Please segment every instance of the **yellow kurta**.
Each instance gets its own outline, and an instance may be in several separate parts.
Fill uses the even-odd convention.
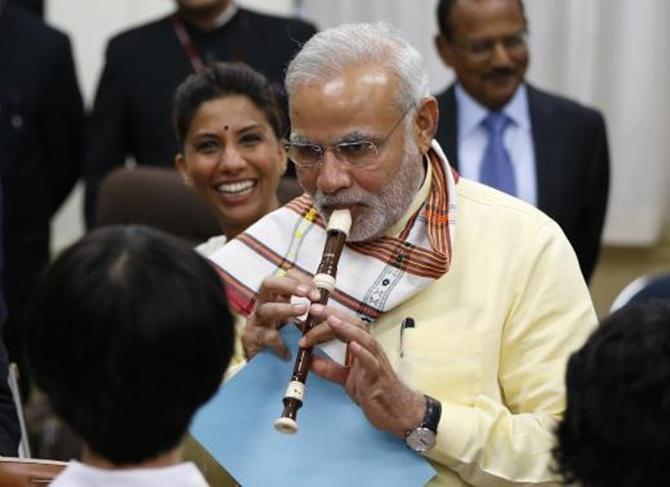
[[[551,449],[554,444],[553,430],[564,409],[564,370],[570,353],[581,346],[598,322],[573,250],[557,224],[533,207],[480,184],[462,178],[457,185],[458,220],[450,271],[429,287],[379,319],[371,332],[381,343],[396,371],[407,384],[442,401],[442,415],[438,430],[437,445],[426,454],[439,473],[430,486],[551,484],[557,480],[551,472]],[[400,355],[400,324],[406,316],[414,318],[415,326],[404,330],[402,359]]]
[[[447,274],[378,320],[370,331],[380,342],[398,374],[408,385],[441,401],[442,413],[436,446],[425,454],[438,472],[430,486],[554,485],[556,478],[551,472],[551,449],[554,444],[553,430],[564,409],[564,371],[569,354],[582,345],[597,323],[589,294],[573,250],[557,224],[532,206],[475,182],[460,178],[457,187],[458,221],[452,247],[452,264]],[[410,216],[421,206],[430,190],[430,170],[406,217],[386,233],[397,234]],[[414,319],[415,326],[404,330],[402,359],[400,355],[400,324],[406,316]]]

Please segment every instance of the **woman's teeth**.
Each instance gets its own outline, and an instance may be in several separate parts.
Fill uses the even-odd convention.
[[[225,194],[238,194],[246,192],[252,189],[255,185],[257,181],[251,180],[241,181],[221,184],[217,188],[218,191]]]

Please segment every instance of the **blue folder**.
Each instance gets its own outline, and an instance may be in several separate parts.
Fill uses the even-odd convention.
[[[390,434],[379,431],[370,425],[362,412],[339,386],[312,374],[308,377],[304,404],[298,414],[299,433],[291,436],[282,434],[274,430],[273,423],[280,415],[283,409],[282,399],[292,372],[294,359],[285,362],[268,351],[262,351],[231,379],[223,385],[213,399],[200,409],[193,421],[190,434],[216,461],[244,487],[267,486],[348,486],[384,486],[411,487],[424,485],[434,476],[435,471],[425,458],[407,448],[402,440]],[[281,332],[294,358],[300,333],[292,326],[287,326]]]

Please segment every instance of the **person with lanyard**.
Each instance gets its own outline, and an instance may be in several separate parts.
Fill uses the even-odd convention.
[[[437,19],[440,31],[435,38],[437,50],[446,65],[453,69],[457,81],[437,96],[440,110],[440,122],[436,138],[443,146],[450,161],[464,176],[485,183],[517,197],[539,208],[559,224],[575,249],[584,278],[588,281],[597,263],[606,211],[609,183],[609,158],[606,129],[603,117],[599,112],[570,100],[539,90],[524,80],[529,61],[528,28],[522,0],[439,0],[437,8]]]
[[[237,6],[233,0],[176,0],[177,9],[174,14],[123,33],[110,40],[107,49],[105,66],[98,86],[93,110],[89,119],[86,160],[86,185],[85,208],[87,226],[94,226],[95,205],[99,186],[105,175],[113,169],[124,164],[127,156],[132,156],[137,164],[170,167],[180,148],[171,127],[171,101],[176,88],[189,74],[200,71],[205,64],[214,61],[243,61],[267,77],[280,100],[284,99],[282,86],[285,67],[292,56],[316,31],[313,25],[296,18],[284,18],[257,13]]]
[[[328,340],[322,348],[331,357],[314,357],[310,370],[342,386],[374,427],[395,434],[432,463],[438,473],[429,485],[548,485],[558,480],[552,468],[553,431],[564,410],[564,370],[568,355],[583,343],[597,321],[574,251],[556,223],[529,204],[484,185],[462,178],[451,168],[440,145],[433,139],[439,118],[437,101],[428,94],[428,80],[421,55],[388,24],[346,24],[317,34],[307,42],[288,67],[286,81],[292,127],[287,150],[306,194],[268,215],[210,256],[224,278],[231,307],[248,318],[240,336],[245,362],[267,346],[283,357],[288,354],[277,327],[303,315],[309,308],[304,299],[318,300],[318,292],[308,272],[315,272],[325,242],[325,223],[336,208],[350,210],[352,226],[339,262],[336,286],[326,307],[312,303],[308,311],[320,321],[298,344],[306,348]],[[342,365],[346,343],[352,360]]]

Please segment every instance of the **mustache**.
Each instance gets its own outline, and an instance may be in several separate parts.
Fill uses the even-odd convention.
[[[485,78],[489,79],[496,78],[511,76],[516,74],[516,70],[512,68],[495,68],[485,74]]]
[[[349,206],[364,203],[369,203],[371,199],[371,195],[357,190],[346,190],[330,194],[317,190],[312,196],[316,204],[322,207]]]

